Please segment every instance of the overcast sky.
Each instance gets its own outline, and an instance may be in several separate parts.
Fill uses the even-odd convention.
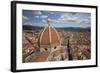
[[[28,25],[39,26],[43,26],[47,25],[47,21],[49,18],[52,22],[52,25],[55,27],[80,27],[84,28],[92,26],[91,25],[91,14],[89,13],[84,13],[80,12],[82,13],[76,12],[62,12],[58,11],[60,12],[56,11],[58,12],[54,11],[43,11],[29,10],[23,10],[22,19],[23,25]]]

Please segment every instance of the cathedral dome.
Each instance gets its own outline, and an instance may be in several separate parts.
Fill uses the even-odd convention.
[[[60,44],[60,38],[59,34],[55,28],[51,25],[51,21],[48,20],[48,26],[45,27],[41,32],[39,37],[39,41],[38,41],[40,46],[43,45],[48,46]]]

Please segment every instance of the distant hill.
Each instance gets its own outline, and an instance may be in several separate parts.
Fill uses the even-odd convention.
[[[55,29],[59,30],[72,31],[84,32],[88,31],[89,33],[91,31],[90,27],[85,28],[75,27],[65,27],[63,28],[57,28]],[[23,30],[40,30],[44,28],[44,27],[37,26],[27,25],[23,25]]]
[[[87,28],[73,27],[66,27],[62,28],[55,28],[59,30],[71,31],[75,31],[82,32],[86,32],[86,31],[90,32],[91,30],[89,27]]]
[[[29,25],[23,25],[23,30],[40,30],[44,27],[35,26]]]

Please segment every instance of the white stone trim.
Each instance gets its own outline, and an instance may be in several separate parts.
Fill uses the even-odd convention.
[[[49,32],[50,44],[50,46],[52,41],[51,38],[51,26],[49,26]]]
[[[57,35],[59,40],[60,40],[60,38],[56,29],[52,26],[52,27],[55,31]],[[60,43],[60,42],[59,41],[59,43]]]
[[[41,40],[43,33],[46,29],[48,26],[44,26],[46,27],[42,30],[44,31],[41,31],[40,35],[41,33],[40,38],[40,43],[41,45]]]

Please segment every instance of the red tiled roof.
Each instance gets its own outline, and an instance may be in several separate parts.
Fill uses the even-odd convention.
[[[49,55],[49,53],[48,52],[45,52],[41,53],[34,58],[33,59],[34,62],[42,62],[46,61]]]
[[[49,27],[45,28],[42,32],[40,36],[40,40],[39,41],[41,45],[46,45],[50,44],[50,36],[49,31]]]
[[[48,45],[56,43],[60,43],[60,38],[59,34],[55,28],[54,28],[50,25],[48,25],[48,26],[44,28],[44,30],[40,33],[39,42],[40,45]]]

